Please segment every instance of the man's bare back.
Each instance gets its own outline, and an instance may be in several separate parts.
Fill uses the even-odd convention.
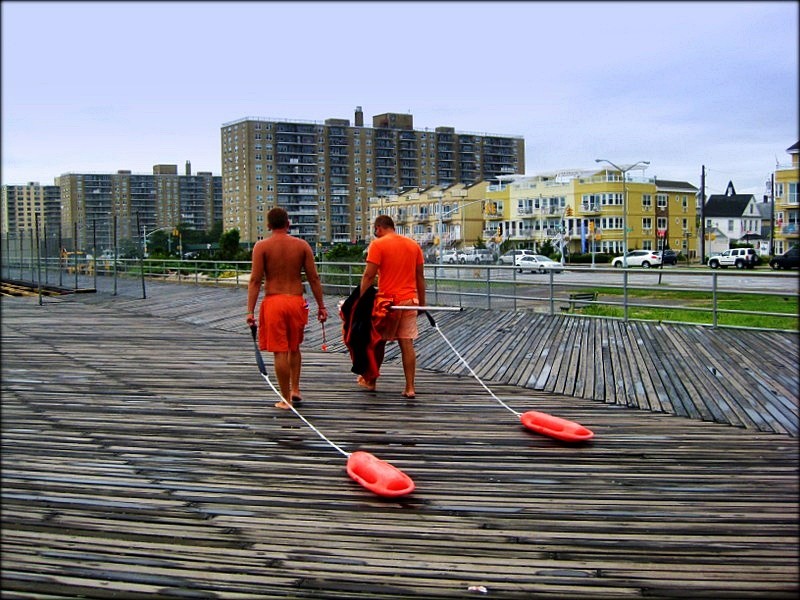
[[[256,261],[255,272],[250,274],[260,281],[266,275],[265,294],[277,294],[302,295],[304,290],[301,275],[304,271],[309,279],[313,279],[317,274],[313,255],[309,245],[302,240],[291,236],[282,231],[275,231],[269,238],[258,242],[254,248],[253,253],[262,257],[262,261]],[[257,271],[260,265],[263,269],[262,273]]]

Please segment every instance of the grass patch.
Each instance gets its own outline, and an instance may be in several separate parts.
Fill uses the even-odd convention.
[[[798,316],[798,296],[792,296],[765,294],[746,294],[726,292],[717,292],[717,325],[724,326],[790,330],[797,331],[800,327]],[[627,318],[658,321],[671,321],[713,325],[713,298],[711,293],[698,291],[671,291],[628,289],[628,300],[638,304],[657,304],[664,303],[664,307],[645,307],[629,306]],[[623,307],[598,305],[582,308],[582,314],[615,318],[624,318]],[[604,297],[599,299],[623,299],[623,290],[615,288],[596,288],[598,295]]]

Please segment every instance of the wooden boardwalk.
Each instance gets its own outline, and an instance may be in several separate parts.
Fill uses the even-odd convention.
[[[293,415],[270,408],[275,398],[255,368],[252,342],[243,323],[244,290],[171,285],[149,286],[147,300],[128,295],[86,294],[49,298],[2,299],[2,598],[640,598],[796,598],[798,591],[798,498],[797,383],[794,369],[769,366],[766,357],[781,353],[797,366],[797,336],[613,323],[572,317],[474,311],[436,314],[440,330],[495,393],[517,411],[539,410],[578,421],[596,432],[590,444],[568,445],[528,432],[471,377],[437,331],[422,321],[417,400],[401,398],[401,371],[393,346],[375,394],[356,387],[334,318],[327,328],[328,352],[321,352],[321,327],[311,327],[305,345],[303,415],[346,451],[366,450],[406,471],[418,486],[412,495],[394,501],[375,497],[345,476],[345,458]],[[663,351],[661,377],[645,377],[653,348]],[[731,358],[745,361],[732,382],[724,381]],[[702,401],[684,400],[695,391]]]

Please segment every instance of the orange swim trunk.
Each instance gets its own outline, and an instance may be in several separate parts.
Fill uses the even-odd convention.
[[[286,352],[299,350],[304,338],[304,331],[308,321],[309,308],[306,300],[303,296],[279,294],[272,294],[264,297],[260,305],[259,316],[258,341],[260,349],[270,352]]]
[[[412,310],[399,310],[393,312],[400,313],[395,318],[389,319],[385,322],[385,326],[379,328],[379,332],[384,340],[390,341],[394,341],[398,339],[416,339],[418,336],[418,330],[417,321],[418,311]],[[419,305],[417,298],[395,302],[400,306],[408,306]]]

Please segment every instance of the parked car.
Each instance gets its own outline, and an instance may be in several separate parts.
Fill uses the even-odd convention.
[[[559,262],[555,261],[544,255],[522,255],[517,258],[516,264],[520,273],[527,271],[541,273],[552,272],[559,273],[563,272],[564,268]]]
[[[463,255],[465,264],[492,264],[496,261],[493,252],[487,249],[474,249],[464,253]]]
[[[626,262],[629,267],[637,267],[648,268],[661,265],[661,257],[658,252],[647,250],[634,250],[629,252],[623,258],[622,256],[614,258],[611,263],[613,267],[623,267]]]
[[[795,246],[784,253],[773,257],[769,262],[769,266],[774,270],[800,268],[800,246]]]
[[[678,253],[670,249],[665,249],[667,250],[655,252],[660,256],[661,256],[663,265],[676,265],[678,261]]]
[[[734,266],[739,269],[755,267],[760,261],[754,248],[732,248],[724,251],[717,256],[713,256],[709,258],[708,265],[713,269],[720,268],[726,268],[730,266]]]
[[[462,263],[462,265],[465,261],[463,253],[457,250],[448,250],[443,252],[442,257],[442,262],[451,264]]]
[[[510,250],[501,255],[498,260],[499,264],[508,265],[515,265],[516,263],[517,257],[524,255],[532,256],[536,254],[533,250],[527,249],[513,249],[515,250]]]

